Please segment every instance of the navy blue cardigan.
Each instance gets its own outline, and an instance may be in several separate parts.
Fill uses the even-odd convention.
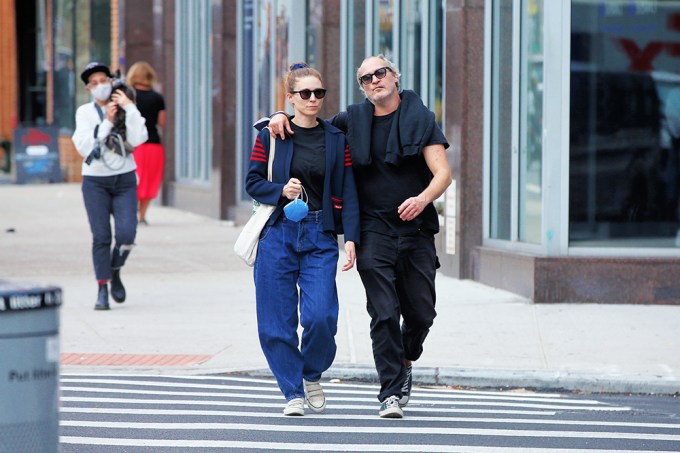
[[[345,241],[353,241],[358,245],[360,238],[360,223],[358,199],[352,168],[351,156],[343,133],[326,121],[318,119],[324,128],[325,136],[326,164],[322,205],[322,220],[324,231],[340,234],[344,234]],[[266,225],[272,225],[282,213],[285,205],[290,201],[281,195],[283,188],[290,178],[290,170],[293,154],[293,142],[290,138],[286,140],[276,139],[276,152],[272,172],[272,182],[268,181],[267,174],[270,140],[269,128],[265,128],[259,132],[252,150],[245,185],[246,191],[253,199],[263,203],[277,206]]]

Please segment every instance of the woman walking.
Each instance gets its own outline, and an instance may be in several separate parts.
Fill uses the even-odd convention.
[[[98,286],[98,295],[94,310],[109,310],[109,300],[108,283],[111,282],[111,294],[115,301],[121,303],[126,300],[126,291],[120,277],[120,271],[134,245],[137,225],[137,182],[135,172],[135,162],[131,154],[126,153],[127,146],[121,146],[115,151],[107,146],[123,141],[133,148],[147,140],[147,132],[144,120],[136,106],[123,89],[113,90],[112,74],[108,66],[97,62],[91,62],[80,75],[86,91],[93,96],[94,101],[80,106],[76,113],[76,127],[72,139],[76,149],[84,158],[82,169],[83,180],[82,187],[84,201],[93,238],[92,251],[94,267]],[[112,249],[111,216],[114,220],[115,230],[115,244]]]
[[[355,261],[355,245],[359,239],[359,210],[349,151],[342,132],[317,116],[326,93],[320,73],[303,62],[291,65],[285,81],[288,101],[296,114],[292,119],[293,137],[285,141],[277,140],[271,182],[267,178],[270,138],[268,128],[259,133],[252,151],[246,182],[246,191],[255,201],[278,206],[261,233],[254,270],[258,332],[262,350],[287,402],[283,415],[304,415],[304,402],[314,412],[324,412],[327,403],[319,379],[333,362],[336,351],[335,336],[337,329],[338,299],[335,281],[339,254],[337,236],[344,233],[347,260],[342,267],[343,271],[351,269]],[[307,199],[308,211],[301,220],[290,211],[286,212],[283,206],[301,196]],[[301,342],[297,335],[298,322],[303,328]]]
[[[139,201],[139,224],[148,225],[146,214],[151,201],[157,196],[163,178],[165,154],[158,128],[164,129],[166,122],[166,115],[164,97],[154,89],[157,78],[155,70],[147,62],[141,61],[133,64],[127,72],[127,82],[136,89],[136,102],[138,109],[145,119],[148,133],[148,140],[135,148],[134,157],[137,167],[136,172],[139,180],[137,196]]]

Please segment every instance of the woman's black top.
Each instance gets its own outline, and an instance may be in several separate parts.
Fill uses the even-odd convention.
[[[322,201],[326,160],[325,153],[325,135],[323,127],[320,123],[316,126],[312,128],[303,128],[291,122],[291,127],[294,131],[293,140],[293,145],[294,149],[290,172],[290,176],[300,180],[309,198],[308,204],[310,211],[320,210],[322,205]]]

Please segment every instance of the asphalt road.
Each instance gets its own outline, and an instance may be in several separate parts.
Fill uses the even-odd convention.
[[[304,417],[284,417],[281,412],[284,401],[273,379],[240,375],[202,376],[82,375],[61,375],[60,441],[62,453],[184,452],[267,451],[381,452],[394,451],[427,452],[539,452],[626,451],[645,452],[680,451],[680,405],[677,397],[540,393],[522,390],[508,391],[464,390],[448,388],[415,388],[404,419],[380,419],[377,415],[376,385],[356,382],[324,382],[328,401],[327,413],[321,414],[306,413]]]

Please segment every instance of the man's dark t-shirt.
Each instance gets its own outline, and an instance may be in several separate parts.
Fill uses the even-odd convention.
[[[310,128],[303,128],[291,122],[291,127],[294,133],[293,140],[294,148],[290,172],[291,177],[297,178],[301,181],[309,199],[308,204],[310,211],[316,211],[322,209],[322,203],[323,195],[326,158],[325,157],[325,132],[322,124],[320,122],[316,127]]]
[[[157,124],[159,112],[165,109],[164,99],[160,94],[153,90],[148,90],[136,89],[136,105],[141,114],[145,118],[148,135],[148,139],[145,143],[161,144],[160,136],[157,129]]]
[[[434,206],[430,203],[420,215],[411,221],[404,221],[399,218],[398,207],[407,199],[418,195],[429,185],[432,175],[422,154],[404,158],[399,167],[385,162],[388,138],[395,113],[373,117],[371,136],[371,165],[354,168],[359,198],[361,215],[361,231],[370,231],[394,236],[412,234],[422,229],[434,233],[438,231],[438,219]],[[427,145],[438,144],[447,144],[447,140],[439,128],[435,127]]]

